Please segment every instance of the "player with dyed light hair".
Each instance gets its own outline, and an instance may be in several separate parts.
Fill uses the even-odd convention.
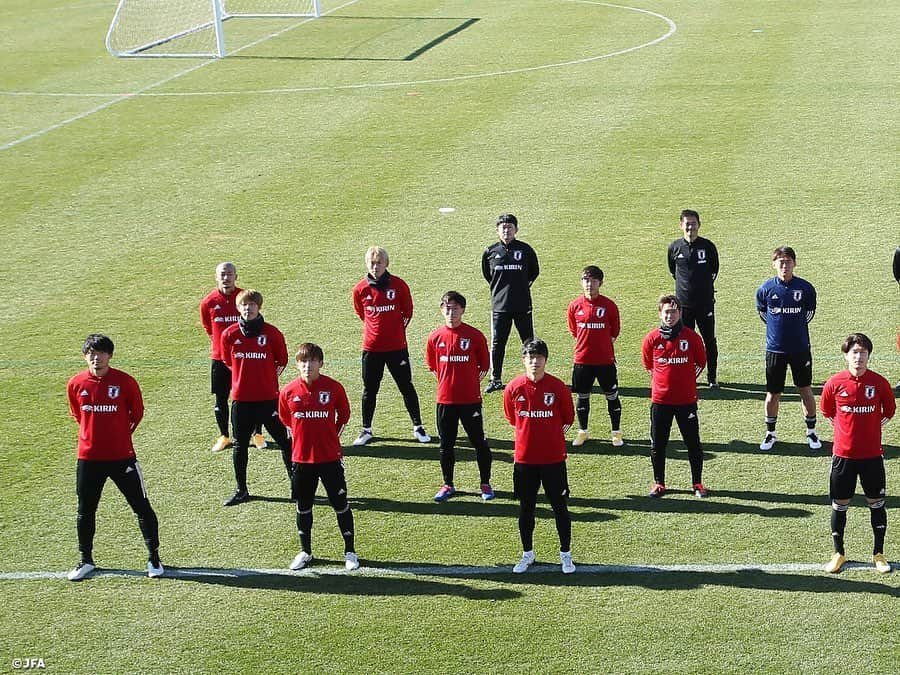
[[[759,316],[766,325],[766,385],[765,414],[766,434],[759,447],[763,450],[770,450],[777,440],[776,429],[781,395],[784,390],[787,369],[790,365],[794,385],[798,388],[806,426],[806,438],[810,449],[821,449],[821,442],[816,433],[816,408],[812,387],[812,359],[808,325],[815,315],[817,298],[813,285],[793,274],[797,259],[794,249],[783,245],[772,252],[772,264],[777,275],[763,283],[756,292],[756,302]]]
[[[682,324],[680,306],[675,295],[663,295],[658,302],[660,326],[647,334],[642,345],[642,362],[651,377],[651,405],[650,452],[654,483],[648,496],[655,498],[662,497],[667,491],[665,479],[666,450],[674,418],[687,448],[691,474],[692,491],[697,498],[704,498],[709,494],[702,482],[703,454],[700,438],[696,380],[706,365],[706,352],[700,336]]]
[[[291,570],[304,569],[312,560],[312,542],[313,504],[319,481],[323,484],[330,503],[335,512],[344,543],[346,569],[351,571],[360,567],[354,544],[355,531],[353,514],[348,501],[348,492],[340,441],[340,436],[350,417],[350,406],[344,387],[337,381],[321,373],[324,357],[321,347],[312,343],[302,343],[295,354],[299,376],[280,391],[278,406],[279,416],[283,424],[291,430],[292,446],[291,496],[296,502],[296,524],[302,549],[289,565]]]
[[[132,437],[144,414],[144,406],[139,385],[130,375],[109,365],[115,346],[110,338],[101,334],[90,334],[83,342],[82,353],[88,368],[70,379],[67,386],[67,395],[70,411],[79,426],[76,490],[78,499],[77,516],[77,534],[81,557],[79,563],[66,576],[73,581],[82,580],[96,569],[93,557],[93,543],[95,532],[96,512],[106,480],[111,479],[122,494],[135,514],[148,552],[147,573],[150,578],[162,576],[164,571],[159,555],[159,532],[158,519],[148,499],[142,471],[135,454]]]
[[[583,294],[568,305],[567,318],[569,331],[576,341],[572,377],[572,391],[577,397],[576,411],[580,427],[572,444],[576,447],[581,446],[589,439],[588,424],[590,409],[590,394],[595,381],[599,384],[606,398],[611,427],[612,445],[618,447],[624,444],[621,428],[621,404],[618,394],[617,368],[615,359],[614,344],[620,332],[620,320],[618,307],[612,300],[599,293],[604,277],[603,271],[598,266],[590,265],[582,270],[581,278]]]
[[[867,367],[873,348],[871,340],[863,333],[852,333],[844,339],[841,350],[847,363],[847,368],[829,379],[824,386],[820,400],[821,413],[834,427],[833,453],[830,480],[830,497],[832,501],[831,524],[834,553],[825,570],[831,573],[838,573],[846,563],[844,535],[849,504],[854,494],[858,478],[870,511],[870,519],[874,537],[873,561],[877,570],[884,573],[891,572],[891,567],[884,555],[884,547],[887,519],[885,506],[886,494],[886,478],[882,442],[882,428],[896,413],[896,402],[888,380]]]
[[[514,461],[513,478],[514,492],[519,501],[518,527],[523,551],[521,559],[513,568],[514,573],[524,573],[535,561],[533,537],[538,492],[542,484],[553,511],[560,544],[561,571],[567,575],[576,571],[571,552],[571,519],[567,504],[570,493],[567,474],[565,433],[574,421],[575,412],[570,391],[563,381],[545,372],[549,349],[542,340],[528,340],[522,346],[522,357],[525,373],[513,379],[505,389],[503,399],[505,416],[514,429]]]
[[[362,431],[353,442],[354,446],[366,445],[373,437],[372,425],[385,365],[399,388],[413,427],[413,437],[422,444],[431,441],[422,424],[419,400],[412,378],[412,370],[405,331],[413,315],[413,300],[406,282],[388,272],[389,256],[384,247],[370,246],[365,253],[365,262],[368,273],[352,290],[353,308],[363,325],[361,366],[363,384],[362,403]]]
[[[436,425],[440,439],[440,456],[443,484],[433,499],[438,502],[443,502],[455,495],[454,474],[456,458],[454,447],[460,421],[475,451],[480,477],[480,490],[482,499],[487,502],[495,497],[491,484],[491,452],[485,437],[480,383],[489,370],[490,362],[486,338],[480,331],[461,320],[466,309],[466,297],[455,291],[448,291],[441,298],[440,308],[446,324],[430,334],[426,342],[425,363],[437,379]]]
[[[277,413],[278,377],[287,365],[288,355],[284,337],[280,330],[265,320],[260,312],[263,302],[262,293],[248,288],[237,295],[236,303],[240,316],[239,320],[224,331],[221,340],[221,350],[224,362],[232,372],[231,392],[233,436],[234,440],[233,455],[234,472],[237,485],[235,492],[223,505],[232,506],[249,501],[250,495],[247,484],[248,448],[254,428],[259,424],[263,424],[277,443],[289,478],[291,474],[291,454],[290,441]]]

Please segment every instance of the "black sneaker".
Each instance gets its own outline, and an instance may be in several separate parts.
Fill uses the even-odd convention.
[[[721,387],[720,386],[717,380],[713,379],[709,380],[708,385],[709,389],[718,389]]]
[[[497,380],[491,380],[486,388],[485,387],[484,393],[491,393],[497,391],[501,391],[506,387],[501,381]]]
[[[223,506],[231,506],[240,504],[246,502],[250,500],[250,496],[248,490],[236,490],[234,494],[230,498],[223,502]]]

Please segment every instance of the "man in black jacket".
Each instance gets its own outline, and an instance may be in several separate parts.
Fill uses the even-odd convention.
[[[717,249],[711,241],[699,236],[700,218],[698,211],[686,209],[681,212],[680,221],[683,237],[672,242],[668,249],[667,259],[669,271],[675,280],[675,294],[681,306],[683,324],[692,329],[697,328],[704,341],[708,357],[707,374],[710,388],[718,388],[717,371],[718,352],[715,331],[715,316],[714,312],[715,296],[714,283],[719,271],[719,259]]]
[[[503,213],[496,219],[496,227],[499,241],[486,248],[482,257],[482,272],[491,289],[491,322],[492,326],[491,341],[491,379],[484,393],[503,390],[502,369],[506,346],[513,322],[523,343],[534,338],[534,333],[530,287],[539,274],[538,258],[531,246],[516,239],[518,228],[517,219],[513,214]]]

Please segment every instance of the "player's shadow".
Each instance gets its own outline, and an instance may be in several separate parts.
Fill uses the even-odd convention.
[[[788,518],[811,517],[814,513],[806,509],[790,507],[769,507],[757,504],[745,504],[728,502],[715,499],[720,493],[712,491],[709,497],[703,499],[695,498],[685,499],[672,497],[679,495],[692,495],[692,491],[687,489],[668,489],[667,496],[660,498],[651,498],[645,494],[641,495],[631,494],[616,499],[592,498],[574,496],[570,498],[569,504],[574,507],[580,507],[601,512],[629,511],[635,512],[692,514],[722,514],[749,515],[772,518]]]
[[[721,383],[719,389],[710,389],[701,379],[697,387],[699,399],[706,400],[757,400],[761,402],[766,398],[765,384],[751,383]],[[651,392],[649,387],[619,387],[619,396],[647,399],[649,401]],[[795,387],[787,387],[781,398],[782,403],[800,402],[799,394]],[[821,392],[821,386],[813,385],[813,392],[817,397]],[[602,389],[596,386],[592,388],[592,393],[602,396]]]
[[[410,576],[356,576],[352,574],[315,574],[314,566],[300,574],[258,573],[239,575],[228,569],[206,568],[196,570],[168,567],[169,571],[178,573],[169,577],[173,581],[237,588],[303,593],[379,597],[420,596],[449,596],[482,601],[512,600],[523,596],[519,590],[505,588],[477,588],[463,583],[438,581]],[[331,561],[317,558],[315,564],[336,568],[343,567],[343,561]]]
[[[804,504],[820,507],[830,507],[831,503],[827,490],[826,484],[821,494],[800,494],[778,493],[738,490],[715,490],[715,496],[730,499],[735,499],[756,502]],[[888,509],[900,507],[900,497],[890,496],[885,498],[885,504]],[[852,506],[866,507],[866,501],[862,494],[857,494],[851,502]]]
[[[496,491],[494,501],[485,503],[480,498],[480,493],[457,491],[456,496],[440,504],[426,497],[421,501],[402,501],[387,499],[362,497],[362,498],[351,497],[349,501],[354,511],[368,511],[390,513],[404,513],[422,515],[504,518],[517,519],[519,507],[513,499],[512,493]],[[570,511],[572,520],[578,522],[603,522],[618,519],[617,515],[602,511],[590,505],[591,510],[587,512],[576,510]],[[540,519],[553,519],[553,512],[540,496],[535,516]],[[575,504],[570,501],[571,506],[586,506],[583,504]]]
[[[440,457],[439,441],[435,436],[428,444],[408,443],[402,439],[386,437],[377,437],[363,446],[347,446],[342,449],[342,453],[348,457],[369,457],[379,459],[392,459],[420,461],[438,461]],[[492,452],[493,462],[512,463],[512,442],[503,440],[487,439]],[[474,450],[467,441],[459,440],[455,446],[457,462],[475,461]]]
[[[621,573],[581,574],[562,575],[559,570],[531,572],[521,575],[510,574],[506,580],[517,585],[531,585],[587,588],[637,586],[650,590],[668,591],[673,590],[689,590],[715,586],[746,589],[804,593],[868,593],[900,598],[900,588],[872,581],[857,580],[833,575],[825,576],[813,574],[770,572],[755,570],[728,572],[690,571],[653,571],[652,566],[647,566],[647,572],[639,571]]]

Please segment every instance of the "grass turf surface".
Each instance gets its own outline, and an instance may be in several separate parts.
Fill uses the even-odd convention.
[[[466,320],[487,332],[488,297],[477,267],[498,212],[513,211],[543,267],[534,289],[537,331],[551,346],[550,371],[567,380],[572,356],[564,308],[578,293],[580,268],[594,262],[607,273],[604,291],[621,306],[624,329],[617,345],[627,446],[614,449],[606,440],[605,406],[595,396],[589,444],[569,456],[575,563],[658,564],[824,563],[829,555],[826,453],[806,449],[796,395],[784,397],[776,449],[762,455],[762,325],[755,316],[753,291],[770,274],[769,252],[783,243],[798,249],[800,275],[818,287],[820,308],[811,328],[817,384],[842,366],[837,344],[849,330],[863,330],[876,342],[872,367],[895,382],[900,371],[894,345],[898,297],[888,269],[896,228],[898,56],[892,48],[900,11],[885,3],[647,2],[638,6],[672,19],[678,31],[661,43],[615,58],[594,58],[652,41],[671,29],[660,17],[606,5],[545,0],[511,2],[361,1],[214,63],[191,60],[114,60],[101,49],[112,8],[96,2],[11,2],[0,8],[5,68],[0,80],[0,155],[6,252],[0,276],[17,298],[0,321],[0,572],[67,569],[75,560],[74,428],[65,411],[64,382],[82,366],[77,349],[85,333],[104,330],[117,342],[114,362],[141,382],[148,410],[135,441],[161,525],[163,561],[170,566],[284,568],[297,550],[292,511],[276,451],[251,452],[250,479],[254,493],[272,498],[225,511],[219,503],[231,490],[230,457],[207,452],[214,437],[206,341],[195,313],[218,261],[235,260],[242,283],[265,294],[264,316],[285,331],[290,347],[309,339],[324,346],[327,373],[345,382],[354,410],[349,436],[359,424],[359,325],[348,300],[369,242],[387,247],[392,271],[410,282],[417,308],[408,336],[423,410],[430,423],[435,388],[420,359],[426,334],[440,323],[438,296],[452,286],[470,299]],[[520,577],[262,577],[208,580],[101,578],[75,585],[60,580],[0,581],[7,606],[0,624],[0,659],[43,657],[58,672],[380,671],[513,669],[612,671],[757,671],[890,670],[896,663],[900,577],[857,568],[832,579],[817,573],[530,574]],[[511,565],[520,553],[511,490],[510,434],[495,395],[485,398],[486,426],[495,451],[495,503],[480,504],[470,449],[462,452],[456,483],[466,494],[440,506],[429,501],[440,481],[436,447],[413,443],[399,397],[388,380],[375,417],[377,444],[347,451],[347,468],[362,560],[376,565]],[[701,503],[683,492],[649,503],[647,380],[638,361],[640,339],[655,323],[655,297],[672,287],[663,259],[681,207],[697,208],[722,257],[717,309],[722,392],[704,392],[700,406],[710,499]],[[133,518],[111,485],[99,509],[95,556],[104,568],[142,569],[143,551]],[[327,567],[339,564],[340,540],[328,506],[316,506],[315,554]],[[229,49],[238,49],[294,22],[237,20],[227,23]],[[846,532],[850,559],[869,560],[869,516],[856,498]],[[545,509],[535,531],[538,559],[554,562],[557,536]],[[446,16],[479,20],[410,62],[402,59],[447,30]],[[897,483],[897,423],[885,428],[889,494]],[[672,488],[688,487],[687,461],[677,442],[668,469]],[[889,497],[888,558],[899,550],[895,497]],[[519,370],[511,347],[505,374]]]

